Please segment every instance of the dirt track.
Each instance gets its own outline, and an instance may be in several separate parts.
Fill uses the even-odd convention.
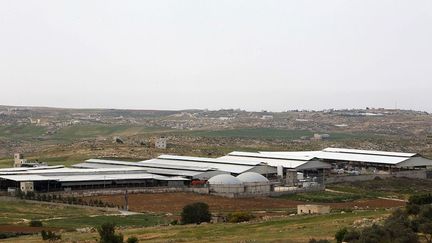
[[[149,193],[145,194],[129,194],[129,208],[131,211],[144,212],[168,212],[173,213],[181,211],[184,206],[190,203],[197,202],[204,202],[209,205],[211,211],[239,211],[244,210],[248,211],[255,210],[281,209],[294,208],[299,204],[306,204],[302,202],[284,199],[270,198],[249,198],[233,199],[220,197],[216,196],[202,195],[191,193]],[[356,207],[361,208],[386,208],[404,206],[406,203],[396,201],[381,199],[369,199],[343,203],[326,203],[333,208],[352,208]],[[123,195],[114,195],[112,196],[103,196],[93,197],[90,199],[99,199],[103,201],[107,201],[119,205],[124,205],[124,199]]]

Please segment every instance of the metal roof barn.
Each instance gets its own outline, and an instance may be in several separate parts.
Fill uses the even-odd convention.
[[[238,160],[248,160],[260,162],[265,163],[272,167],[277,167],[281,166],[286,169],[305,170],[312,170],[317,169],[330,168],[332,165],[325,163],[318,160],[313,157],[297,156],[282,156],[278,154],[274,155],[270,154],[266,154],[247,152],[233,152],[224,157],[220,157],[224,159],[227,158],[234,158]]]
[[[289,157],[295,155],[303,154],[304,156],[308,156],[327,161],[336,161],[367,163],[375,165],[388,166],[392,166],[401,168],[406,167],[432,167],[432,160],[422,157],[416,153],[410,153],[392,152],[369,150],[346,149],[338,148],[327,148],[321,151],[286,152],[260,152],[261,154],[273,156],[285,156]]]

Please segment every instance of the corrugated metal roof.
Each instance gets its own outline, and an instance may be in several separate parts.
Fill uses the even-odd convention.
[[[275,152],[261,151],[258,153],[266,155],[275,156],[283,158],[288,158],[286,159],[293,158],[304,157],[308,159],[311,158],[311,159],[316,158],[316,156],[322,151],[277,151]]]
[[[45,176],[37,175],[0,175],[0,178],[7,180],[18,181],[16,182],[34,181],[47,181],[52,180],[50,181],[55,181],[58,179],[54,178]]]
[[[397,164],[410,159],[410,157],[389,156],[381,155],[370,154],[360,153],[336,152],[329,152],[332,150],[327,150],[320,151],[304,151],[300,153],[307,155],[308,153],[311,157],[315,157],[319,159],[334,160],[347,161],[360,162],[380,164],[396,165]],[[280,156],[290,155],[292,153],[298,153],[296,152],[261,152],[267,154],[277,154]]]
[[[286,159],[304,161],[308,161],[313,159],[313,157],[306,156],[293,154],[289,154],[283,155],[276,153],[265,153],[247,152],[243,152],[235,151],[228,154],[228,155],[235,158],[236,156],[241,157],[256,158],[275,159]],[[220,157],[223,158],[225,157]]]
[[[336,152],[341,153],[358,154],[373,155],[384,156],[403,157],[412,157],[417,155],[416,153],[412,153],[392,152],[383,151],[367,150],[349,149],[341,148],[327,148],[322,151],[327,152]]]
[[[203,171],[179,170],[171,169],[157,168],[145,165],[141,165],[143,166],[133,167],[128,167],[131,168],[137,168],[144,171],[149,173],[167,175],[180,176],[184,176],[193,177],[207,172],[208,171]],[[115,166],[114,167],[118,169],[122,169],[129,166],[120,165],[116,165],[100,163],[95,163],[85,162],[87,163],[82,163],[74,165],[74,166],[82,168],[95,168],[93,169],[105,168],[105,166],[111,167]]]
[[[125,174],[101,174],[79,175],[62,175],[54,176],[32,175],[1,175],[0,178],[8,180],[16,181],[20,182],[27,181],[54,181],[65,182],[88,181],[97,181],[120,180],[137,180],[150,179],[170,181],[174,180],[175,181],[180,181],[178,180],[184,181],[189,179],[177,176],[175,177],[170,177],[145,173],[129,173]]]
[[[186,168],[209,168],[213,170],[217,170],[222,171],[233,173],[242,173],[249,170],[255,166],[244,165],[230,164],[218,163],[200,162],[188,160],[171,160],[161,159],[157,158],[159,159],[155,159],[139,162],[145,164],[150,167],[153,166],[158,166],[163,167],[170,168],[174,166],[183,166]]]
[[[80,163],[72,165],[73,168],[85,168],[89,169],[89,168],[93,169],[104,168],[114,168],[121,169],[126,167],[129,168],[136,168],[134,167],[128,167],[123,165],[105,164],[96,163],[92,163],[82,162],[84,163]],[[139,167],[135,167],[138,169],[144,169],[146,168]]]
[[[135,173],[131,174],[109,174],[103,175],[105,174],[97,175],[92,175],[64,176],[56,176],[60,182],[86,181],[94,181],[115,180],[141,180],[145,179],[166,180],[188,180],[188,179],[181,177],[169,177],[158,175],[151,174],[147,173]]]
[[[85,161],[88,163],[108,164],[115,165],[119,165],[137,167],[149,167],[149,166],[146,162],[148,161],[134,162],[113,161],[105,160],[91,159]],[[151,164],[152,169],[153,168],[166,168],[180,170],[200,171],[204,172],[205,171],[214,170],[210,167],[200,166],[193,167],[190,167],[179,164],[172,164],[171,166],[165,165],[160,165],[156,164]],[[149,160],[147,161],[158,160],[156,159],[151,159],[153,160]]]
[[[322,159],[333,160],[341,160],[345,161],[362,162],[371,163],[384,164],[395,165],[411,158],[407,157],[403,157],[385,156],[379,155],[357,154],[343,153],[335,152],[322,152],[318,154],[318,158]]]
[[[8,172],[25,171],[40,170],[55,169],[60,168],[64,168],[64,166],[62,165],[59,165],[55,166],[47,166],[29,167],[22,167],[6,168],[0,169],[0,173],[3,172]]]
[[[232,158],[228,159],[214,158],[194,157],[188,156],[165,155],[161,155],[157,158],[159,159],[172,160],[198,162],[214,163],[219,164],[229,164],[240,165],[244,165],[253,166],[258,165],[261,163],[254,161],[250,161],[236,160]]]
[[[235,156],[235,158],[241,160],[250,160],[259,161],[259,162],[268,164],[269,166],[276,167],[281,166],[285,168],[289,168],[294,169],[308,162],[308,161],[291,160],[285,159],[268,158],[264,157],[245,157]],[[230,157],[234,157],[234,156],[228,155],[220,158],[229,159]]]
[[[10,172],[12,171],[6,172],[0,172],[0,175],[29,175],[33,174],[46,175],[52,175],[71,174],[75,174],[73,173],[80,174],[100,173],[109,172],[119,172],[119,168],[100,168],[94,169],[90,168],[86,169],[80,168],[58,168],[58,169],[36,170]],[[144,171],[146,170],[141,168],[135,167],[123,167],[125,168],[121,168],[120,172],[123,171]]]

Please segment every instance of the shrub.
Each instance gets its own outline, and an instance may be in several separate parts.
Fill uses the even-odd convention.
[[[339,243],[343,242],[345,236],[348,231],[347,228],[343,228],[339,230],[338,230],[335,235],[335,240],[336,238],[337,243]]]
[[[345,234],[343,238],[342,242],[350,242],[358,240],[360,237],[360,232],[359,232],[355,230],[348,230]]]
[[[133,236],[131,237],[129,237],[126,242],[129,243],[138,243],[139,242],[137,237]]]
[[[100,236],[100,238],[99,242],[102,243],[123,243],[123,235],[121,234],[116,234],[115,231],[115,224],[111,223],[105,223],[101,225],[97,230]]]
[[[408,204],[422,205],[427,204],[432,204],[432,194],[429,193],[425,194],[413,195],[409,197]]]
[[[29,222],[29,226],[32,227],[42,227],[43,225],[41,221],[36,220],[32,220]]]
[[[181,215],[181,219],[182,223],[186,224],[190,224],[194,223],[199,224],[203,222],[210,222],[211,218],[211,214],[210,214],[208,205],[206,203],[198,202],[197,203],[193,203],[185,206],[182,211]]]
[[[254,218],[254,215],[251,214],[246,212],[235,212],[227,215],[227,221],[231,223],[236,223],[249,221]]]

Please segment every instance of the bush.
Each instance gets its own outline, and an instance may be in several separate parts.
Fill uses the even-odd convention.
[[[255,216],[249,213],[245,212],[235,212],[227,215],[227,221],[231,223],[235,223],[244,222],[252,220]]]
[[[29,226],[32,227],[42,227],[43,225],[41,221],[36,220],[32,220],[29,222]]]
[[[42,229],[41,234],[43,240],[56,241],[61,239],[61,235],[55,233],[51,231],[47,231],[43,230]]]
[[[347,228],[343,228],[339,230],[338,230],[335,235],[335,240],[336,238],[337,243],[342,243],[346,234],[348,231],[348,229]]]
[[[206,203],[198,202],[197,203],[193,203],[185,206],[182,211],[181,215],[181,219],[182,223],[187,224],[192,224],[194,223],[199,224],[203,222],[210,222],[211,218],[211,214],[210,214],[208,205]]]
[[[360,231],[350,230],[345,231],[344,229],[340,230],[336,233],[335,238],[339,241],[343,234],[343,238],[342,242],[360,242],[375,243],[388,242],[411,243],[418,243],[419,241],[417,234],[412,229],[413,224],[406,212],[399,209],[395,211],[384,221],[383,225],[374,225],[365,228]]]
[[[345,234],[343,238],[342,242],[352,242],[358,240],[360,237],[360,232],[359,232],[355,230],[348,230]]]
[[[423,205],[428,204],[432,204],[432,194],[429,193],[425,194],[413,195],[409,197],[408,204]]]
[[[123,243],[123,235],[121,234],[116,234],[115,231],[115,224],[111,223],[105,223],[101,225],[97,230],[100,236],[100,238],[99,242],[102,243]]]
[[[137,237],[133,236],[131,237],[129,237],[126,242],[129,243],[138,243],[139,242]]]

